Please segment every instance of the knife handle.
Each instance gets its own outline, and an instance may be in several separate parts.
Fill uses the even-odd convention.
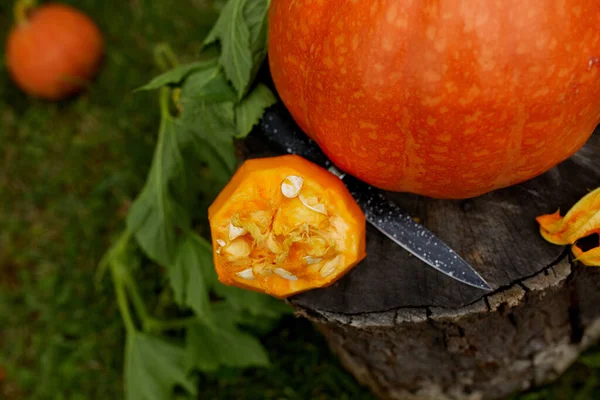
[[[329,168],[331,163],[318,145],[303,132],[297,126],[287,110],[278,103],[272,107],[266,110],[260,123],[260,130],[269,142],[277,147],[280,151],[291,154],[297,154],[318,165],[325,168]]]

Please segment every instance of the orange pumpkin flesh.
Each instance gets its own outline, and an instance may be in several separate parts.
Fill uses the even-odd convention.
[[[228,184],[209,208],[209,218],[213,243],[215,268],[222,283],[262,292],[281,298],[314,288],[327,286],[333,283],[365,257],[365,216],[341,181],[331,173],[298,156],[287,155],[278,157],[248,160],[241,166]]]
[[[269,56],[270,68],[278,93],[298,124],[317,142],[337,166],[370,184],[393,191],[411,192],[436,198],[468,198],[524,181],[544,172],[573,154],[585,143],[600,120],[600,0],[481,0],[402,1],[396,0],[365,1],[355,0],[273,0],[269,17]]]
[[[12,28],[7,41],[7,62],[9,71],[13,79],[22,90],[30,95],[50,100],[59,100],[81,91],[94,76],[100,65],[104,49],[104,42],[100,31],[91,19],[74,8],[59,4],[48,4],[33,10],[29,18],[19,22]]]

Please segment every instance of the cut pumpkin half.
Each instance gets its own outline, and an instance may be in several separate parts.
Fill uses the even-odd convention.
[[[365,257],[365,216],[341,180],[328,171],[296,155],[286,155],[277,157],[247,160],[238,170],[210,207],[209,216],[213,246],[214,263],[219,279],[222,283],[262,292],[281,298],[315,288],[328,286],[341,277]]]

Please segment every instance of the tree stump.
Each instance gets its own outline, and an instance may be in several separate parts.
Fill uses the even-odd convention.
[[[443,400],[448,399],[496,399],[554,380],[600,335],[600,269],[581,266],[571,261],[569,249],[547,243],[540,236],[535,218],[542,214],[568,209],[589,190],[600,186],[600,133],[596,133],[577,154],[545,174],[522,184],[463,201],[437,200],[410,194],[388,193],[392,198],[471,263],[495,290],[489,294],[456,282],[429,267],[394,244],[372,227],[368,226],[366,259],[331,287],[309,291],[288,299],[299,314],[310,319],[325,336],[331,348],[350,372],[383,399]],[[266,112],[261,124],[276,124],[277,128],[300,130],[280,103]],[[247,145],[252,157],[273,154],[272,149],[264,149],[259,132],[249,138]]]

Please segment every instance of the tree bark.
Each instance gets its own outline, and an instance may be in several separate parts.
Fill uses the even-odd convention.
[[[299,314],[313,321],[347,369],[383,399],[455,400],[495,399],[556,379],[600,334],[600,270],[572,263],[568,248],[548,244],[540,235],[535,217],[561,209],[565,211],[590,190],[600,186],[600,170],[594,157],[600,154],[600,133],[596,133],[577,154],[543,175],[524,183],[465,201],[436,200],[410,194],[388,193],[393,199],[470,262],[495,290],[489,294],[461,284],[426,266],[369,226],[367,233],[367,258],[333,286],[300,294],[289,299]],[[261,124],[277,124],[278,129],[298,129],[282,106],[277,105],[266,113]],[[272,150],[261,148],[260,132],[250,137],[248,150],[254,156],[273,154]]]
[[[498,399],[554,380],[577,358],[581,351],[597,340],[600,334],[600,310],[597,305],[600,282],[600,270],[572,267],[568,260],[564,259],[532,277],[525,279],[471,304],[455,310],[437,307],[418,307],[400,308],[384,312],[353,315],[314,310],[298,307],[298,312],[312,320],[327,339],[330,346],[348,370],[361,382],[367,385],[382,399],[422,400],[471,399]]]

